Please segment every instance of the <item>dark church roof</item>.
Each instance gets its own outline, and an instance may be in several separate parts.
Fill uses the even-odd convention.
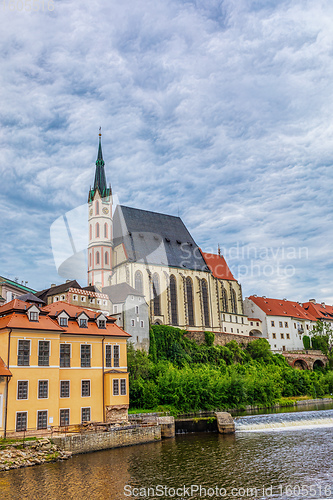
[[[123,242],[129,261],[136,262],[140,262],[153,265],[163,265],[185,269],[199,270],[210,272],[197,245],[182,221],[179,217],[138,209],[118,205],[114,215],[113,224],[114,237],[113,242],[115,247]]]
[[[112,303],[121,303],[125,302],[128,296],[131,295],[139,296],[143,297],[143,294],[139,292],[135,289],[126,283],[121,283],[116,285],[108,286],[103,288],[102,293],[107,294],[109,297]]]

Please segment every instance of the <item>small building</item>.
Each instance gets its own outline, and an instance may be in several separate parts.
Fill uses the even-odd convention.
[[[303,304],[303,308],[318,320],[323,322],[327,324],[331,327],[333,326],[333,306],[326,304],[323,302],[317,303],[315,299],[310,299],[309,301]]]
[[[9,302],[14,299],[23,294],[29,293],[33,293],[36,291],[31,288],[26,286],[28,282],[27,281],[20,283],[18,281],[14,281],[4,277],[0,276],[0,305]]]
[[[60,301],[42,307],[35,303],[16,299],[0,307],[0,385],[0,435],[27,430],[43,430],[52,426],[59,427],[90,421],[107,422],[115,423],[127,420],[129,401],[127,362],[127,339],[131,337],[116,324],[116,319],[107,315]]]
[[[80,307],[84,307],[93,310],[105,312],[107,315],[110,311],[110,304],[109,297],[93,286],[89,286],[82,288],[76,280],[67,280],[65,283],[58,285],[53,284],[47,289],[35,293],[37,297],[44,301],[44,303],[49,304],[60,301],[75,305]]]
[[[116,323],[128,333],[131,335],[130,342],[132,342],[135,348],[149,351],[149,309],[143,294],[130,286],[126,283],[121,283],[116,285],[104,287],[102,292],[109,297],[111,306],[110,312],[116,319]]]
[[[253,322],[252,328],[254,328],[254,323],[256,323],[255,331],[251,335],[259,336],[257,331],[262,331],[262,336],[269,341],[272,350],[278,352],[303,349],[303,336],[309,334],[316,319],[313,315],[302,307],[302,304],[284,299],[274,299],[253,295],[245,299],[244,304],[244,309],[249,319],[250,323]],[[256,331],[259,325],[260,330]]]

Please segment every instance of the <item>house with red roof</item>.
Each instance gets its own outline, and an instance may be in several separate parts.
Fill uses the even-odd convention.
[[[259,297],[256,294],[244,299],[244,309],[252,323],[259,321],[261,322],[262,336],[269,341],[272,350],[277,352],[303,349],[303,336],[309,334],[313,326],[316,322],[316,317],[300,303],[283,299],[266,298],[265,296]],[[250,331],[250,335],[256,335],[255,329]]]

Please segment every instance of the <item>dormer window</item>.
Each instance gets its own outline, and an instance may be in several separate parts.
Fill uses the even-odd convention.
[[[67,327],[68,325],[68,318],[66,317],[60,317],[60,318],[59,322],[60,326]]]
[[[80,328],[87,328],[87,319],[85,318],[80,318],[80,320],[79,324]]]
[[[104,320],[99,320],[98,323],[98,327],[101,329],[105,329],[106,327],[106,321]]]
[[[38,312],[32,311],[30,311],[29,314],[29,319],[30,321],[34,321],[38,322],[39,318],[39,316]]]

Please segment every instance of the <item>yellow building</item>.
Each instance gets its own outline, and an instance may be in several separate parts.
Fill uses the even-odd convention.
[[[41,429],[80,423],[85,421],[116,422],[127,420],[129,397],[126,341],[130,336],[115,324],[115,319],[93,311],[62,302],[58,302],[42,307],[35,303],[15,299],[0,308],[0,356],[4,363],[0,363],[0,435],[15,431]]]

